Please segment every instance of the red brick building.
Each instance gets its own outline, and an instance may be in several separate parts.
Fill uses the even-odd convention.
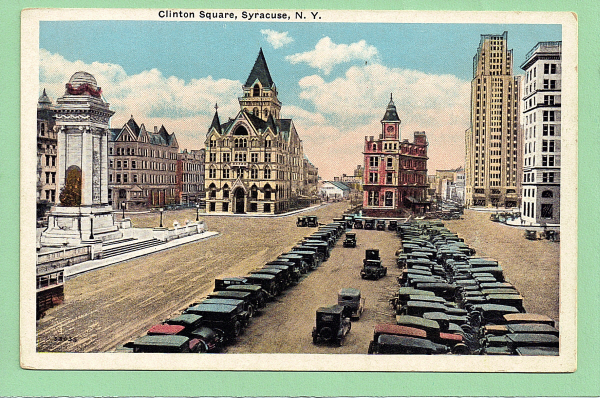
[[[427,140],[425,132],[414,132],[413,142],[409,142],[407,138],[401,141],[400,127],[401,121],[398,116],[394,103],[391,98],[382,121],[382,130],[377,140],[372,136],[365,137],[363,187],[364,191],[363,202],[363,214],[367,216],[382,217],[397,217],[409,211],[421,213],[429,209],[429,203],[426,199],[427,187]]]

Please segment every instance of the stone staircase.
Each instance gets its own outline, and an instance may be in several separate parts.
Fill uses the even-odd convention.
[[[144,240],[130,239],[124,240],[124,244],[115,245],[111,245],[107,248],[103,248],[102,255],[104,259],[140,250],[164,244],[165,243],[161,241],[154,238]]]

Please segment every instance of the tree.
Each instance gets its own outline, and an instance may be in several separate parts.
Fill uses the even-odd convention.
[[[72,166],[67,169],[66,181],[65,185],[61,190],[59,197],[62,206],[71,207],[81,206],[81,170],[76,166]]]

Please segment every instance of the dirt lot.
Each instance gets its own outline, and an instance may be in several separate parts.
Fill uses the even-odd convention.
[[[65,304],[51,310],[38,324],[38,351],[81,352],[97,352],[110,351],[118,345],[142,335],[150,326],[177,313],[188,305],[212,291],[213,280],[218,277],[244,275],[292,247],[299,240],[315,229],[295,227],[295,216],[280,218],[254,218],[211,216],[205,218],[210,230],[221,232],[220,236],[80,275],[65,284]],[[400,244],[394,233],[357,230],[358,248],[343,248],[340,241],[327,262],[266,307],[261,315],[255,318],[238,343],[227,348],[227,352],[244,353],[366,353],[374,323],[392,321],[392,312],[387,300],[396,286],[395,277],[400,271],[394,267],[394,253]],[[528,311],[546,314],[558,320],[558,244],[544,241],[533,242],[523,239],[522,231],[490,222],[487,214],[468,211],[464,220],[447,222],[448,227],[465,238],[466,242],[477,249],[479,254],[497,258],[505,269],[506,276],[523,294]],[[337,292],[342,287],[360,288],[366,298],[366,310],[359,321],[355,322],[342,347],[316,346],[312,344],[311,331],[315,321],[315,311],[319,306],[335,304]],[[378,281],[367,281],[360,278],[359,273],[365,248],[379,248],[384,265],[388,265],[388,276]],[[335,203],[311,212],[319,216],[321,223],[338,216],[348,207],[346,203]],[[195,211],[166,213],[165,223],[170,226],[174,220],[195,219]],[[135,226],[158,225],[157,214],[134,216]]]

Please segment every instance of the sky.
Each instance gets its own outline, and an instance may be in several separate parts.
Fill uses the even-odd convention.
[[[389,23],[272,23],[175,21],[41,21],[40,26],[40,94],[44,87],[53,101],[64,94],[65,85],[76,71],[86,71],[94,75],[113,111],[111,128],[121,127],[131,116],[150,130],[163,124],[170,133],[175,132],[181,150],[202,149],[217,103],[221,122],[235,116],[239,110],[238,98],[261,47],[282,103],[281,118],[292,118],[303,143],[305,153],[325,180],[344,174],[351,175],[356,165],[363,163],[364,136],[378,136],[381,130],[381,120],[392,94],[401,121],[401,139],[413,140],[413,131],[425,131],[429,144],[428,172],[464,166],[464,134],[470,123],[470,89],[473,59],[482,34],[499,34],[508,30],[508,48],[512,49],[515,62],[513,74],[522,74],[520,66],[528,52],[540,41],[561,41],[561,25],[421,24]]]

